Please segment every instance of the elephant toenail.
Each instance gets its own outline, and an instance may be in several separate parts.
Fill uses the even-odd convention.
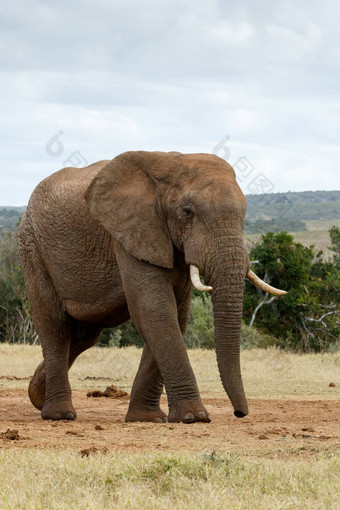
[[[73,420],[75,419],[75,415],[71,412],[70,412],[66,415],[65,419],[68,420]]]
[[[185,423],[193,423],[194,421],[194,415],[192,413],[188,413],[184,416],[183,421]]]
[[[159,418],[155,418],[154,422],[157,423],[163,423],[162,419],[158,417]]]
[[[206,420],[207,418],[206,414],[202,411],[201,410],[198,414],[199,421],[200,420]]]

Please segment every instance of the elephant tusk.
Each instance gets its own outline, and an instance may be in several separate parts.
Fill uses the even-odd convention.
[[[194,287],[198,290],[202,292],[212,291],[212,287],[204,285],[200,280],[199,274],[199,270],[196,266],[192,265],[190,265],[190,275],[191,281]]]
[[[287,294],[287,292],[273,287],[261,280],[251,269],[247,274],[248,279],[256,286],[264,291],[278,296],[285,295]]]

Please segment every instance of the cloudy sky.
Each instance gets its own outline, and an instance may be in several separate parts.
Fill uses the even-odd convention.
[[[51,2],[28,0],[12,0],[1,5],[0,50],[0,140],[0,205],[25,205],[37,182],[65,165],[81,166],[102,159],[110,159],[127,149],[217,153],[235,166],[244,192],[331,189],[340,189],[340,33],[339,29],[340,3],[336,0],[321,1],[305,0],[286,1],[186,0],[80,0]]]

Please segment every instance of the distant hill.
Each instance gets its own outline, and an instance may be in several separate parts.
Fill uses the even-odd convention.
[[[284,218],[306,220],[322,220],[327,219],[340,218],[340,191],[307,191],[305,192],[295,192],[255,195],[247,195],[248,207],[247,216],[249,220],[254,221],[260,219]]]
[[[246,195],[248,206],[245,228],[247,233],[265,233],[269,231],[287,230],[291,232],[306,230],[306,221],[317,220],[327,220],[340,219],[340,190],[333,191],[313,191],[297,192],[277,193],[257,195]],[[0,229],[13,231],[26,207],[0,206]]]
[[[247,195],[247,199],[248,205],[245,230],[250,233],[266,232],[270,231],[285,230],[292,232],[306,230],[306,226],[305,221],[315,220],[319,221],[326,220],[340,219],[340,191],[317,191],[295,192],[255,195]]]
[[[0,229],[3,231],[14,231],[19,220],[22,215],[26,211],[26,206],[19,207],[9,206],[0,206]]]
[[[0,206],[0,210],[17,211],[21,214],[23,214],[26,210],[27,206],[26,205],[24,206]]]

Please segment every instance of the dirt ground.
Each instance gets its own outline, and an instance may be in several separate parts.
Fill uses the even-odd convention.
[[[125,398],[117,399],[87,397],[87,391],[73,391],[73,402],[79,417],[73,422],[60,422],[42,421],[40,414],[31,404],[24,389],[0,389],[0,448],[20,447],[25,448],[45,448],[110,451],[198,451],[224,450],[247,453],[259,448],[265,452],[273,452],[284,455],[288,452],[312,453],[326,447],[332,449],[340,447],[340,402],[328,400],[277,400],[249,399],[250,414],[246,418],[240,419],[235,418],[227,398],[202,398],[213,420],[210,424],[179,424],[123,423],[129,400]],[[162,408],[166,410],[166,399],[162,398]]]

